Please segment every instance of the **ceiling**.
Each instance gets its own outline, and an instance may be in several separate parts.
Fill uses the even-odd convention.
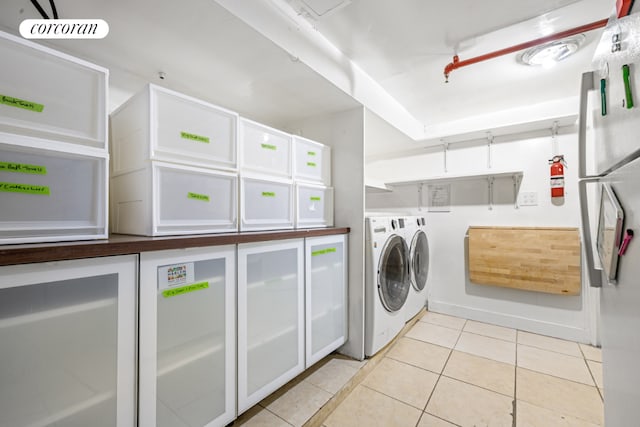
[[[102,18],[110,24],[110,34],[103,40],[60,40],[44,43],[111,69],[111,107],[114,108],[149,81],[197,96],[274,126],[284,126],[289,122],[363,105],[415,140],[427,139],[430,129],[521,107],[577,97],[580,73],[589,68],[600,30],[588,33],[581,51],[550,69],[521,65],[515,53],[454,71],[446,84],[442,70],[456,52],[461,60],[609,17],[614,10],[615,0],[455,0],[434,2],[422,0],[186,0],[179,2],[164,0],[56,0],[60,18]],[[29,0],[3,0],[0,4],[0,27],[15,34],[22,19],[39,17]],[[168,77],[160,82],[157,74],[164,71]],[[47,10],[49,2],[39,0]]]
[[[588,34],[588,45],[577,55],[549,70],[518,64],[515,53],[451,73],[450,83],[446,84],[442,72],[455,53],[465,59],[606,18],[613,9],[614,2],[599,0],[459,0],[438,2],[419,0],[388,1],[355,0],[328,16],[317,19],[314,24],[321,33],[376,80],[415,117],[426,125],[437,123],[480,113],[486,108],[501,109],[563,97],[576,95],[580,74],[589,66],[594,49],[595,34]],[[304,5],[304,0],[291,1],[291,5]]]

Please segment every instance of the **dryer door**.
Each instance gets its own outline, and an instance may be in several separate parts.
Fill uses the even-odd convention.
[[[402,308],[407,298],[410,289],[408,248],[404,239],[400,236],[394,235],[387,240],[381,254],[379,262],[378,279],[378,290],[381,301],[386,310],[390,312],[396,312]]]
[[[427,237],[425,231],[419,230],[412,239],[410,256],[411,264],[411,282],[414,288],[419,292],[425,288],[428,276],[429,260],[429,247]]]

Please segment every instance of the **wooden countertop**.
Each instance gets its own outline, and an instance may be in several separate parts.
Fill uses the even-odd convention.
[[[233,244],[248,243],[343,234],[348,234],[351,230],[347,227],[267,231],[197,235],[150,237],[112,234],[108,239],[47,243],[4,245],[0,246],[0,266],[98,257],[133,254],[142,252]]]

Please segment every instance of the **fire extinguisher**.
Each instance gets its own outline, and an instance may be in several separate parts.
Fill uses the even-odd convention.
[[[563,155],[555,155],[549,162],[550,166],[550,174],[551,198],[564,197],[564,169],[566,166]]]

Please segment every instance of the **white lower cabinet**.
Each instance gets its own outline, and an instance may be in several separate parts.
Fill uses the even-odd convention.
[[[0,267],[0,427],[40,426],[91,427],[127,427],[136,425],[136,328],[137,255],[122,256]]]
[[[236,245],[227,246],[187,249],[142,253],[140,263],[140,335],[139,366],[140,386],[139,426],[144,427],[177,427],[224,426],[236,417]]]
[[[347,235],[336,235],[332,236],[307,238],[305,242],[305,266],[306,284],[305,288],[306,322],[306,367],[309,367],[345,343],[347,335],[347,291],[348,275],[347,260],[348,244]]]
[[[304,243],[302,239],[275,242],[242,244],[238,245],[238,412],[242,413],[293,378],[304,370]]]

